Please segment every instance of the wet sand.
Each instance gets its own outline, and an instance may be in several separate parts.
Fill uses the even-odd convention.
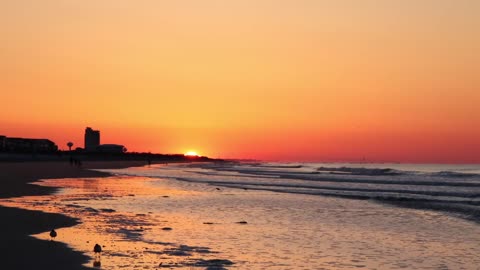
[[[63,243],[39,240],[32,237],[30,235],[57,228],[72,226],[78,224],[78,220],[59,214],[55,214],[4,207],[0,207],[0,229],[2,236],[0,243],[0,269],[20,269],[89,269],[81,265],[90,259],[81,253],[74,251]],[[45,195],[54,193],[56,188],[38,186],[29,184],[40,179],[52,179],[86,177],[106,177],[110,174],[87,170],[95,168],[122,168],[145,165],[144,161],[119,161],[107,162],[85,162],[82,168],[74,167],[66,162],[32,162],[14,163],[4,162],[0,163],[0,198],[5,198],[36,195]]]

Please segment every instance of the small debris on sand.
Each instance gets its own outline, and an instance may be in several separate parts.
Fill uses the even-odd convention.
[[[235,223],[239,224],[248,224],[248,222],[246,221],[240,221]]]

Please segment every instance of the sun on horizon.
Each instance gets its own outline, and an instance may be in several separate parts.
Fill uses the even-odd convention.
[[[195,151],[189,151],[184,154],[184,155],[188,157],[195,157],[199,156],[197,152]]]

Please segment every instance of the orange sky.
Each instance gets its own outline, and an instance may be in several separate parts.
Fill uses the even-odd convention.
[[[367,161],[432,162],[480,162],[480,52],[480,0],[404,0],[400,1],[376,0],[252,0],[232,1],[210,0],[199,1],[115,0],[90,1],[78,0],[18,0],[0,2],[0,134],[9,136],[42,137],[51,138],[64,149],[69,140],[83,147],[83,132],[86,125],[102,131],[102,143],[121,143],[132,151],[175,153],[197,150],[200,154],[216,157],[301,161],[358,161],[365,157]]]

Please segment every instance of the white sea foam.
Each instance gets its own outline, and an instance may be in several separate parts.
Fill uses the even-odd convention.
[[[417,207],[426,207],[431,208],[433,203],[436,209],[443,207],[447,210],[457,212],[475,218],[480,209],[480,165],[410,165],[388,164],[317,164],[311,163],[303,164],[267,163],[205,163],[203,164],[193,164],[169,166],[154,166],[148,170],[132,170],[110,171],[115,173],[158,178],[169,178],[183,181],[203,183],[220,186],[245,189],[265,190],[278,192],[341,197],[356,199],[371,199],[386,202],[398,203],[415,202]]]

